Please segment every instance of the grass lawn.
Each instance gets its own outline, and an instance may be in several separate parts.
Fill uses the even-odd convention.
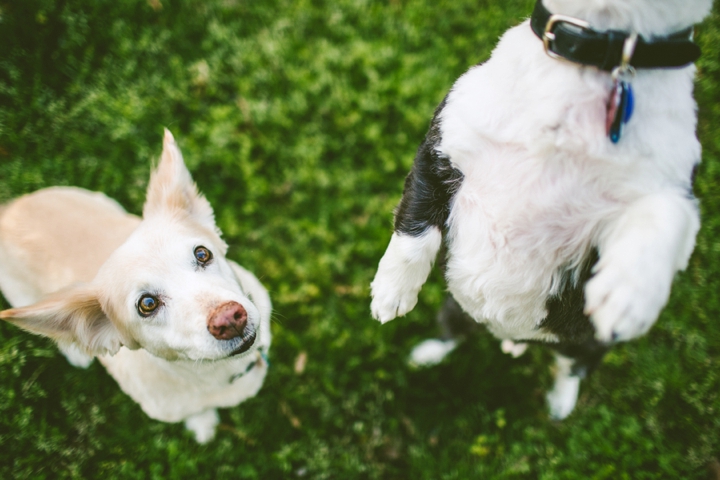
[[[136,214],[141,210],[151,162],[160,154],[163,126],[172,129],[197,183],[212,203],[233,258],[257,274],[270,291],[275,310],[270,373],[258,397],[223,412],[217,439],[200,447],[180,424],[165,424],[147,418],[96,362],[87,371],[72,368],[49,341],[0,323],[0,478],[150,478],[285,479],[423,478],[432,479],[503,478],[579,479],[720,478],[720,107],[720,3],[695,34],[705,54],[698,63],[699,136],[705,148],[696,183],[704,223],[689,268],[677,278],[669,304],[649,336],[615,349],[582,388],[577,410],[562,424],[549,421],[543,396],[551,384],[551,353],[536,346],[516,361],[502,353],[490,334],[479,334],[436,368],[418,371],[405,365],[411,346],[435,333],[434,315],[444,296],[442,276],[434,272],[413,313],[382,327],[369,316],[369,285],[392,230],[392,211],[399,200],[404,179],[435,108],[459,74],[488,56],[500,34],[530,14],[534,0],[295,0],[219,0],[215,1],[147,0],[0,0],[0,202],[47,186],[74,185],[105,192]],[[294,366],[299,355],[307,356],[307,367],[300,374]]]

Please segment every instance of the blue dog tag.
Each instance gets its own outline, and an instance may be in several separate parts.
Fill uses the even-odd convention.
[[[629,82],[622,80],[616,80],[613,86],[607,108],[606,128],[606,132],[610,139],[614,143],[618,143],[622,134],[624,125],[630,120],[634,109],[634,97],[632,88]]]

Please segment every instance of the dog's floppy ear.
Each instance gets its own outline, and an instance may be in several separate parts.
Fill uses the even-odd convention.
[[[70,288],[56,293],[30,306],[10,309],[0,312],[0,318],[8,321],[27,331],[48,337],[63,345],[74,343],[82,350],[91,355],[115,354],[122,344],[120,333],[102,309],[96,293],[88,286]]]
[[[158,166],[152,174],[148,188],[146,201],[143,211],[144,219],[163,212],[182,212],[187,214],[207,228],[216,231],[213,211],[211,205],[199,192],[184,163],[182,155],[170,131],[165,129],[162,154]]]

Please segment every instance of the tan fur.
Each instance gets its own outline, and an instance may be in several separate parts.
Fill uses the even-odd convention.
[[[217,233],[214,220],[214,215],[210,204],[198,190],[184,165],[183,160],[177,148],[164,148],[158,167],[152,174],[143,211],[143,218],[149,218],[155,215],[187,215],[211,230]],[[184,188],[176,188],[179,177]]]
[[[94,289],[86,287],[62,290],[46,297],[41,301],[30,307],[23,307],[11,309],[0,312],[0,318],[11,322],[33,333],[49,337],[63,346],[68,346],[76,341],[79,345],[88,345],[88,351],[115,354],[119,349],[122,342],[117,330],[102,310],[97,293]]]
[[[114,201],[102,194],[71,187],[52,187],[19,198],[8,205],[0,219],[0,287],[10,303],[17,307],[28,305],[43,296],[78,282],[90,282],[110,254],[125,241],[140,222],[140,218],[128,214]]]
[[[87,366],[96,355],[122,388],[154,419],[173,422],[185,420],[187,428],[193,431],[198,442],[205,443],[213,437],[218,420],[215,408],[233,406],[258,393],[268,369],[261,352],[267,352],[271,339],[269,324],[271,305],[266,291],[253,274],[225,258],[227,247],[215,225],[212,208],[194,184],[172,135],[166,130],[161,162],[151,177],[143,219],[127,214],[117,203],[102,194],[69,187],[50,188],[19,198],[0,211],[0,289],[14,308],[0,312],[0,317],[30,332],[54,339],[73,366]],[[229,302],[240,303],[248,314],[245,334],[229,339],[215,339],[207,329],[206,321],[213,308]],[[138,313],[138,300],[148,294],[156,295],[160,306],[150,318]],[[200,244],[213,251],[213,261],[199,267],[193,251]]]

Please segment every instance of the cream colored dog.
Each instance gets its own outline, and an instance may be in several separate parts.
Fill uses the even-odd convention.
[[[0,289],[14,308],[0,312],[0,317],[28,331],[54,339],[73,365],[87,367],[96,355],[123,390],[134,399],[151,418],[167,422],[183,421],[201,444],[213,438],[219,420],[216,408],[233,406],[258,393],[267,371],[265,356],[271,341],[269,322],[271,306],[267,292],[253,274],[225,258],[227,248],[215,224],[212,208],[206,199],[198,193],[171,133],[166,130],[161,160],[150,181],[142,219],[126,213],[117,203],[106,196],[77,188],[53,187],[24,196],[0,209]]]

